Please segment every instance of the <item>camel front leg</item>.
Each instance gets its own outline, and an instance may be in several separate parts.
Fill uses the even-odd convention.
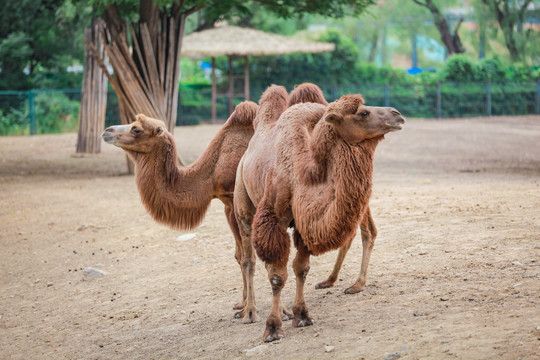
[[[243,289],[242,301],[236,303],[232,308],[236,310],[240,310],[244,308],[246,303],[247,293],[247,282],[246,275],[244,271],[244,267],[242,266],[243,252],[242,240],[232,205],[228,205],[226,204],[224,209],[227,220],[230,228],[233,234],[235,241],[235,258],[240,267],[242,275]]]
[[[281,339],[285,336],[285,332],[282,329],[281,308],[281,292],[287,280],[288,276],[286,266],[287,262],[283,263],[277,264],[267,264],[268,278],[271,285],[273,297],[271,311],[269,317],[267,318],[265,331],[263,335],[263,341],[268,342]]]
[[[331,273],[327,279],[315,285],[315,289],[322,289],[332,287],[338,278],[339,273],[346,255],[350,248],[356,234],[355,232],[345,243],[339,250],[338,256],[335,263],[334,267]]]
[[[363,289],[366,283],[367,279],[367,271],[376,236],[377,236],[377,230],[369,209],[367,211],[363,219],[360,227],[361,231],[363,250],[360,274],[355,284],[345,290],[345,294],[353,294],[357,293]]]
[[[312,325],[314,324],[314,319],[310,316],[305,302],[304,289],[305,281],[310,268],[310,261],[309,263],[310,254],[308,250],[305,246],[301,237],[296,229],[294,232],[294,238],[297,249],[297,253],[293,263],[293,267],[296,278],[296,295],[293,307],[293,312],[294,316],[292,325],[295,327],[302,327]]]

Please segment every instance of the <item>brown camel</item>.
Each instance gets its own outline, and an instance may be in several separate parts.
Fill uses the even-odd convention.
[[[310,102],[328,105],[321,90],[311,83],[303,83],[295,87],[289,96],[287,107],[300,103]],[[338,256],[332,272],[327,279],[319,283],[314,286],[318,289],[328,288],[333,286],[338,277],[342,265],[347,253],[351,246],[356,234],[356,230],[339,250]],[[369,206],[362,221],[365,225],[361,231],[364,246],[370,243],[374,243],[376,235],[376,228],[373,220]],[[360,273],[361,274],[355,283],[344,291],[347,294],[353,294],[362,290],[366,282],[366,269],[362,269]],[[316,123],[307,124],[307,130],[311,133]],[[312,172],[313,177],[321,174],[317,174]],[[362,252],[367,255],[369,251]],[[363,262],[367,264],[368,260]]]
[[[181,167],[176,166],[177,153],[174,139],[161,121],[138,115],[136,121],[129,125],[114,126],[106,129],[102,135],[105,141],[124,149],[135,163],[136,181],[143,203],[150,214],[157,221],[178,229],[191,229],[196,227],[203,219],[212,198],[219,198],[225,204],[225,214],[236,241],[235,257],[240,265],[242,246],[237,224],[234,214],[232,199],[237,165],[253,134],[253,123],[258,105],[252,102],[243,102],[237,106],[231,116],[211,142],[203,154],[191,166]],[[311,101],[325,101],[321,90],[315,84],[301,84],[290,93],[295,98],[293,103]],[[246,301],[246,279],[243,275],[244,288],[243,300],[235,305],[234,309],[243,309]],[[237,313],[235,317],[244,317]],[[256,321],[257,317],[250,320]]]
[[[305,280],[309,269],[309,257],[345,246],[350,240],[360,224],[362,232],[376,232],[369,212],[368,202],[371,194],[374,150],[386,133],[400,129],[404,119],[398,111],[392,108],[371,107],[363,105],[364,101],[360,95],[344,96],[327,107],[312,103],[296,105],[286,110],[277,120],[276,113],[284,106],[281,97],[283,90],[278,87],[270,87],[263,95],[255,121],[255,133],[238,167],[234,198],[235,211],[244,244],[244,270],[248,275],[248,297],[246,306],[250,306],[253,284],[252,268],[254,263],[254,255],[248,251],[252,243],[257,254],[266,264],[273,294],[272,309],[267,321],[263,341],[273,341],[283,337],[280,293],[287,280],[286,266],[289,254],[290,242],[286,229],[291,225],[294,229],[293,239],[298,252],[292,265],[296,276],[296,297],[293,307],[293,327],[312,325],[314,320],[309,316],[303,293]],[[365,276],[373,243],[363,239],[364,247],[360,276]],[[312,124],[316,124],[310,135],[309,129]]]

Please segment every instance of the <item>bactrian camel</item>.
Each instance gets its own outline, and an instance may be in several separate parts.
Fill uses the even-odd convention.
[[[236,220],[234,216],[232,199],[237,166],[253,134],[253,123],[258,105],[252,102],[240,103],[200,157],[188,167],[177,167],[177,152],[173,136],[169,133],[161,120],[152,119],[141,114],[137,116],[136,121],[128,125],[113,126],[106,129],[102,135],[104,140],[125,150],[135,163],[136,183],[143,203],[147,210],[156,221],[177,229],[193,229],[202,221],[212,199],[218,198],[225,204],[225,214],[236,242],[235,256],[240,265],[242,248]],[[317,101],[326,104],[321,90],[314,84],[303,84],[296,87],[291,94],[291,104],[309,101]],[[244,276],[243,300],[235,305],[235,309],[244,309],[246,299],[246,281]],[[237,313],[235,317],[243,317],[243,313]]]
[[[304,284],[309,268],[309,257],[342,247],[349,241],[360,224],[362,233],[375,233],[375,224],[367,214],[372,185],[373,157],[376,146],[387,132],[399,130],[404,120],[400,113],[392,108],[365,106],[361,95],[344,96],[327,106],[311,103],[295,105],[283,112],[285,89],[275,86],[267,89],[261,98],[260,107],[255,120],[255,133],[238,167],[234,198],[235,213],[244,244],[244,257],[242,261],[247,275],[248,297],[246,307],[252,306],[253,270],[255,257],[249,250],[252,244],[258,256],[265,262],[273,294],[272,309],[266,323],[263,341],[273,341],[283,337],[280,294],[287,280],[287,264],[291,244],[286,228],[293,227],[293,237],[297,254],[292,264],[296,278],[296,297],[293,306],[293,327],[311,326],[314,322],[308,311],[304,297]],[[373,237],[367,236],[363,238],[363,253],[360,277],[365,277],[373,244]],[[314,125],[313,132],[308,130]]]

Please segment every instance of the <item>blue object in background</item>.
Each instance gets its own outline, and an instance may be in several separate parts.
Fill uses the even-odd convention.
[[[200,61],[199,63],[200,67],[202,70],[211,69],[211,63],[204,61]]]
[[[408,69],[407,68],[407,73],[411,75],[416,75],[421,73],[424,71],[420,68],[416,67],[412,67]]]

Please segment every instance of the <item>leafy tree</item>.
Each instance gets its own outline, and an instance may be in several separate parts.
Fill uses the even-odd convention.
[[[528,8],[532,0],[515,1],[505,0],[481,0],[494,14],[504,35],[505,43],[511,57],[512,61],[517,62],[522,60],[524,56],[526,42],[528,41],[533,33],[532,29],[524,30],[523,25]],[[538,43],[538,38],[535,42]]]
[[[446,19],[441,12],[435,3],[431,0],[413,0],[413,2],[428,9],[433,16],[433,20],[440,34],[441,40],[447,50],[449,55],[454,54],[464,53],[465,49],[461,41],[458,31],[463,19],[460,20],[455,27],[452,34],[449,24]]]
[[[27,89],[33,86],[39,86],[37,74],[42,73],[59,73],[66,72],[65,68],[73,63],[74,59],[81,58],[83,53],[82,37],[83,29],[89,22],[89,15],[91,8],[83,2],[75,2],[75,0],[4,0],[0,14],[0,89]]]

